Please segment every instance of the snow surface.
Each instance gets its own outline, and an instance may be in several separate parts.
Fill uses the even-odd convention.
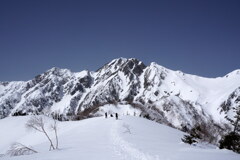
[[[80,121],[72,121],[58,122],[59,132],[59,140],[60,150],[48,151],[49,145],[45,137],[40,133],[34,132],[30,132],[25,129],[25,123],[31,116],[27,116],[23,117],[10,117],[0,120],[0,154],[4,154],[8,149],[11,143],[16,142],[20,142],[26,145],[30,145],[40,153],[25,156],[11,157],[5,156],[0,158],[6,160],[67,160],[65,159],[77,160],[81,159],[86,160],[204,160],[240,160],[240,155],[227,150],[219,150],[217,147],[204,144],[193,146],[188,145],[181,142],[184,133],[178,130],[142,118],[131,116],[120,116],[118,121],[113,118],[109,118],[105,119],[104,117],[93,118]]]

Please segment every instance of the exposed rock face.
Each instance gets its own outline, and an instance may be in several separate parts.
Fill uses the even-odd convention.
[[[187,74],[177,71],[173,71],[153,63],[147,66],[137,59],[130,59],[120,58],[114,60],[100,68],[95,72],[84,71],[77,73],[73,73],[66,69],[53,68],[27,82],[0,82],[0,119],[12,115],[38,114],[42,112],[58,112],[66,119],[74,116],[81,118],[102,114],[99,109],[108,104],[120,104],[124,105],[128,104],[133,108],[138,110],[141,115],[148,115],[150,119],[184,130],[188,130],[199,125],[203,126],[214,133],[218,133],[228,127],[229,123],[225,118],[233,118],[235,112],[235,108],[239,105],[240,99],[240,74],[239,70],[234,71],[223,77],[215,78],[205,78]]]
[[[225,101],[221,104],[220,108],[220,112],[225,112],[223,113],[227,116],[224,117],[231,121],[234,121],[235,117],[234,117],[237,110],[240,110],[240,87],[238,88],[231,93]]]

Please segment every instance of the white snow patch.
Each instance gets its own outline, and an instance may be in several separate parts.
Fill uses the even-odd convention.
[[[105,117],[94,118],[78,121],[58,122],[59,132],[59,144],[60,150],[52,151],[48,151],[49,144],[46,138],[41,133],[35,132],[26,132],[25,125],[30,116],[25,117],[10,117],[0,120],[0,126],[1,130],[0,135],[0,154],[4,154],[8,149],[11,143],[16,142],[20,142],[26,145],[30,145],[40,153],[25,156],[11,157],[5,156],[0,158],[7,160],[59,160],[67,160],[65,159],[77,160],[81,159],[88,160],[167,160],[216,160],[239,160],[240,155],[227,150],[220,150],[215,147],[203,144],[198,146],[192,146],[182,143],[181,139],[184,133],[177,130],[142,118],[130,116],[120,116],[118,121],[113,118],[103,118]],[[125,132],[124,123],[129,126],[131,133]],[[50,134],[52,138],[54,134]]]

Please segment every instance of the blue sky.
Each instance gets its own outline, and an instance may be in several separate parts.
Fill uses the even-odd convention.
[[[27,0],[0,0],[0,7],[0,81],[28,80],[52,67],[67,68],[73,71],[80,71],[86,69],[93,71],[115,58],[122,57],[130,58],[133,57],[143,61],[147,66],[151,62],[155,62],[168,68],[175,70],[180,70],[187,73],[208,77],[213,77],[222,76],[233,70],[240,68],[240,1],[236,0],[147,0],[126,0],[93,1],[89,0],[43,0],[39,1]]]

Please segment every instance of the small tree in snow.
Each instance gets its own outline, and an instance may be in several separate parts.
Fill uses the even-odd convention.
[[[26,128],[31,129],[29,130],[34,130],[40,132],[44,134],[50,143],[50,147],[49,150],[53,150],[51,149],[55,150],[57,148],[55,148],[51,139],[49,135],[46,130],[46,126],[45,128],[46,123],[43,118],[44,117],[38,116],[34,116],[32,117],[28,120],[26,124]],[[54,128],[57,130],[57,127]]]
[[[240,153],[240,134],[234,132],[230,132],[230,133],[222,137],[222,138],[219,142],[220,145],[219,146],[220,149],[225,149],[223,148],[227,149],[232,150],[235,152]]]
[[[60,110],[56,111],[52,113],[50,109],[46,109],[43,114],[47,116],[48,117],[53,120],[52,125],[51,123],[50,128],[53,132],[54,130],[55,138],[55,149],[59,149],[58,145],[59,147],[58,132],[58,120],[62,119],[61,118],[60,114]]]
[[[53,120],[53,124],[51,124],[50,128],[54,131],[56,144],[55,143],[55,148],[58,149],[58,134],[57,130],[58,132],[57,119],[59,118],[59,114],[58,113],[54,115],[52,115]]]
[[[190,130],[190,134],[188,135],[183,135],[185,136],[181,139],[183,142],[191,145],[198,142],[199,139],[200,141],[201,137],[200,135],[201,131],[201,127],[200,126],[196,126]]]
[[[191,144],[189,145],[196,143],[197,142],[195,138],[193,136],[189,135],[183,135],[185,136],[181,139],[184,143]]]

